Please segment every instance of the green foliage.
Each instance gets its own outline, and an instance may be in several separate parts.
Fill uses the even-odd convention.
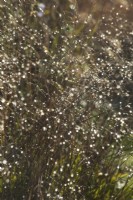
[[[50,1],[46,0],[42,1],[30,0],[25,1],[3,0],[0,4],[0,21],[2,34],[0,37],[1,48],[0,53],[0,111],[0,141],[1,145],[0,150],[0,200],[6,200],[10,199],[17,200],[52,200],[56,199],[73,200],[129,200],[133,199],[132,158],[132,113],[133,107],[132,100],[132,88],[133,74],[131,58],[132,54],[132,32],[123,40],[123,34],[132,27],[132,24],[125,25],[121,17],[116,18],[114,22],[112,18],[113,14],[113,10],[110,11],[108,19],[106,15],[97,18],[89,15],[83,21],[80,17],[80,8],[78,8],[78,1],[60,0]],[[125,58],[124,52],[128,45],[129,51]],[[115,33],[113,36],[112,24],[114,24],[113,29]]]

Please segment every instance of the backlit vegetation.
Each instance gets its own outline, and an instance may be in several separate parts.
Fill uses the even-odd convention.
[[[106,1],[95,1],[95,3],[82,1],[56,0],[51,1],[47,0],[40,1],[34,0],[1,0],[0,5],[0,122],[0,200],[60,200],[133,200],[133,161],[132,157],[133,151],[133,34],[133,25],[131,20],[132,4],[130,1],[107,1],[110,3],[105,4]]]

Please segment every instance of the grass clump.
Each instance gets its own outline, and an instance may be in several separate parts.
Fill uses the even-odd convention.
[[[55,1],[51,2],[47,1],[23,1],[3,0],[0,4],[0,21],[2,34],[0,38],[1,45],[0,56],[0,91],[1,95],[0,100],[1,117],[0,134],[0,196],[2,200],[14,199],[15,200],[45,200],[61,199],[68,200],[86,200],[90,199],[97,200],[133,200],[132,175],[132,118],[133,104],[132,91],[133,81],[132,58],[132,39],[131,22],[126,23],[126,14],[122,19],[121,14],[115,19],[112,17],[115,7],[107,13],[101,12],[98,18],[93,12],[83,20],[78,5],[79,2],[67,1]],[[128,34],[124,33],[128,30]],[[106,17],[108,13],[109,18]]]

